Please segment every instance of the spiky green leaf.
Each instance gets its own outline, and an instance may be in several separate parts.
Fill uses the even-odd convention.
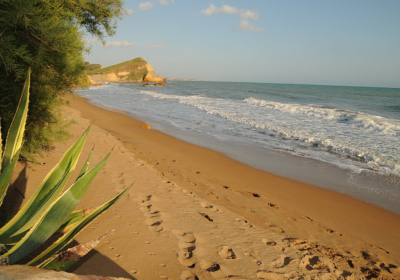
[[[12,248],[2,257],[8,257],[11,264],[13,264],[29,254],[48,239],[52,235],[56,232],[69,216],[84,196],[89,185],[108,159],[111,153],[109,153],[105,158],[92,169],[80,178],[51,205],[37,223],[35,223],[26,235]]]
[[[90,126],[72,147],[65,153],[60,161],[50,172],[34,193],[17,214],[4,226],[0,230],[0,244],[5,239],[7,239],[14,235],[17,235],[32,227],[32,226],[43,214],[46,210],[57,198],[63,189],[75,168],[90,128]]]
[[[80,178],[87,172],[89,164],[93,151],[93,148],[91,152],[90,152],[88,157],[79,174],[76,180],[78,180]]]
[[[3,155],[2,146],[2,141],[0,141],[0,173],[1,175],[2,165],[2,159]],[[0,140],[2,139],[1,128],[1,116],[0,119]]]
[[[90,208],[90,209],[79,210],[77,211],[73,211],[64,223],[60,227],[56,232],[57,233],[64,233],[69,230],[70,227],[77,222],[78,222],[82,219],[88,214],[86,213],[90,213],[94,208]]]
[[[23,136],[25,129],[26,120],[28,111],[29,98],[30,78],[30,70],[29,68],[23,89],[17,109],[10,127],[8,132],[5,147],[2,162],[2,170],[4,170],[10,163],[15,154],[20,150],[22,143]]]
[[[70,230],[34,259],[26,264],[29,265],[35,266],[43,268],[46,267],[47,262],[50,262],[51,260],[45,261],[49,258],[58,252],[71,242],[78,233],[84,228],[92,221],[118,201],[121,197],[129,191],[130,187],[109,201],[98,207],[80,221],[70,228]]]
[[[2,205],[5,196],[9,187],[12,175],[19,157],[20,151],[19,149],[12,159],[10,163],[11,164],[8,164],[0,175],[0,205]]]

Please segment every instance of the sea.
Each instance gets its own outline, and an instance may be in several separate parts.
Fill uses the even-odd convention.
[[[96,105],[112,109],[124,110],[128,115],[150,124],[152,128],[190,143],[212,149],[251,166],[272,173],[349,195],[400,214],[400,88],[384,88],[260,83],[195,81],[168,81],[165,87],[148,86],[144,87],[134,83],[106,83],[102,85],[79,89],[77,93]]]

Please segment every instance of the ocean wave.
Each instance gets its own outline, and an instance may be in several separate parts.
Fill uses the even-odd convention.
[[[373,137],[370,132],[378,132],[390,137],[397,136],[400,131],[396,131],[391,127],[396,126],[386,121],[382,121],[379,117],[367,115],[362,113],[354,114],[348,112],[344,114],[343,110],[323,108],[315,108],[311,106],[291,106],[287,104],[278,104],[278,108],[286,108],[286,110],[278,110],[286,113],[295,114],[307,112],[306,116],[324,116],[324,123],[317,119],[311,122],[308,128],[306,124],[303,127],[301,121],[293,126],[287,126],[284,124],[294,119],[283,118],[282,122],[276,122],[277,116],[272,112],[266,114],[264,119],[260,118],[265,111],[258,112],[245,107],[241,103],[230,100],[223,99],[216,101],[215,99],[207,98],[201,100],[196,96],[189,97],[176,97],[180,103],[193,106],[211,115],[216,115],[228,120],[261,130],[266,130],[274,132],[284,139],[291,139],[306,145],[299,151],[315,158],[321,159],[325,156],[318,155],[310,150],[310,147],[319,149],[331,154],[357,162],[364,166],[363,168],[354,168],[357,170],[366,170],[376,171],[386,174],[400,175],[400,162],[392,157],[390,152],[397,153],[397,150],[385,153],[376,150],[376,148],[363,140],[359,141],[351,141],[351,137],[334,137],[338,129],[333,126],[329,129],[326,129],[327,124],[326,120],[355,125],[359,129],[361,128],[367,131]],[[347,131],[342,132],[342,135],[350,134],[352,130],[350,127]]]
[[[296,114],[301,115],[334,121],[340,123],[352,125],[359,128],[362,128],[368,131],[375,131],[387,135],[400,136],[400,122],[393,119],[389,119],[360,112],[351,112],[346,110],[334,108],[330,108],[314,105],[288,104],[270,101],[262,100],[252,97],[244,99],[245,103],[272,110],[289,113],[294,115]]]
[[[364,170],[386,174],[400,175],[400,158],[394,158],[400,151],[395,142],[400,133],[400,125],[398,121],[359,112],[352,112],[343,109],[311,105],[288,104],[257,99],[252,97],[244,99],[234,99],[209,97],[202,95],[186,95],[168,94],[152,89],[140,89],[140,93],[146,96],[145,100],[167,100],[169,105],[165,108],[171,109],[177,104],[191,106],[186,108],[180,107],[177,113],[184,109],[188,114],[195,115],[200,119],[204,118],[200,110],[210,116],[217,117],[222,119],[214,119],[211,125],[225,123],[218,133],[230,133],[237,136],[248,137],[253,141],[262,141],[267,146],[270,138],[274,135],[292,147],[294,154],[326,161],[339,166],[346,166],[354,172]],[[196,108],[200,111],[193,111],[190,107]],[[205,129],[206,123],[202,124],[202,129]],[[183,120],[186,116],[180,116]]]

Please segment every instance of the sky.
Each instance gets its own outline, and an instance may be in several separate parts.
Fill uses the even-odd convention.
[[[400,0],[394,0],[328,0],[324,1],[316,0],[224,0],[151,0],[145,1],[125,0],[126,17],[119,21],[115,36],[105,38],[105,45],[89,36],[86,43],[91,49],[90,53],[85,55],[85,62],[98,63],[105,67],[139,57],[149,62],[157,73],[168,78],[182,78],[217,81],[305,84],[383,87],[400,87]]]

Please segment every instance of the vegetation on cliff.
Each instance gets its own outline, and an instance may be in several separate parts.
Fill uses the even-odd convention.
[[[150,76],[164,80],[165,79],[156,74],[150,64],[142,58],[140,57],[134,59],[113,65],[105,68],[88,71],[88,73],[95,82],[115,82],[119,81],[132,82],[143,82],[146,75],[150,74]]]
[[[124,15],[123,0],[55,0],[51,1],[39,0],[8,0],[0,2],[0,114],[2,118],[2,130],[3,140],[10,126],[15,110],[18,104],[20,90],[24,83],[25,75],[30,66],[32,70],[31,83],[31,99],[23,149],[23,154],[27,155],[51,147],[52,140],[59,140],[63,132],[57,108],[60,103],[60,93],[70,91],[74,85],[78,85],[85,70],[85,64],[83,60],[83,52],[87,50],[84,45],[83,32],[85,31],[103,40],[104,34],[113,35],[116,27],[116,19]]]
[[[86,70],[89,71],[95,70],[102,69],[102,66],[99,64],[90,64],[89,62],[85,62]]]

